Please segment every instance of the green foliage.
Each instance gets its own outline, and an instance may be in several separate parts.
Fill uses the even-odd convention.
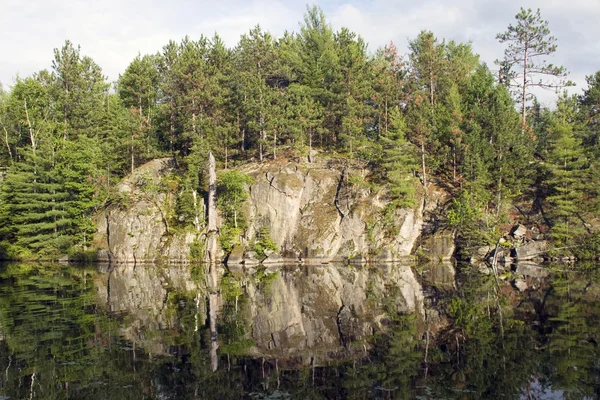
[[[204,261],[205,257],[205,242],[201,241],[197,236],[192,243],[190,245],[190,257],[192,261]]]
[[[243,214],[242,209],[245,202],[248,198],[248,186],[254,182],[251,177],[235,170],[228,170],[220,173],[217,179],[217,203],[223,214],[226,224],[233,226],[235,228],[244,228],[247,223]]]
[[[551,204],[550,215],[552,219],[552,236],[558,244],[566,244],[583,229],[577,217],[577,213],[580,212],[584,196],[585,183],[588,179],[588,162],[586,158],[580,141],[574,134],[573,122],[575,110],[575,99],[563,98],[559,101],[559,106],[551,125],[548,161],[546,165],[548,172],[547,183],[551,191],[550,195],[545,199]]]
[[[457,242],[461,252],[465,256],[469,256],[469,249],[479,246],[487,245],[491,243],[490,233],[483,223],[481,212],[482,206],[478,203],[468,191],[464,190],[452,199],[452,203],[447,212],[447,224],[451,227],[457,229],[458,233]]]
[[[226,254],[232,251],[232,250],[236,245],[240,244],[240,237],[243,232],[241,228],[237,228],[233,227],[227,224],[221,226],[219,233],[219,242],[223,250]]]
[[[131,199],[113,193],[114,183],[143,163],[157,157],[175,157],[178,168],[177,184],[175,208],[164,212],[174,229],[200,229],[203,221],[199,196],[207,192],[203,174],[206,155],[211,150],[225,171],[219,178],[219,204],[224,220],[222,246],[230,250],[248,226],[243,206],[251,180],[231,167],[253,160],[293,158],[320,151],[332,157],[364,159],[374,173],[364,185],[374,192],[386,184],[393,207],[413,207],[417,179],[444,187],[454,196],[469,192],[471,211],[480,213],[473,219],[466,208],[453,206],[448,223],[476,238],[478,220],[498,221],[513,200],[535,200],[537,209],[548,207],[548,220],[557,243],[566,243],[583,234],[575,221],[597,216],[600,211],[600,172],[599,71],[587,77],[588,87],[580,97],[561,99],[556,109],[544,109],[530,95],[532,86],[553,87],[568,85],[564,68],[545,63],[545,59],[557,51],[556,42],[539,11],[521,9],[515,23],[497,38],[507,45],[498,80],[473,51],[471,44],[440,39],[425,29],[409,42],[409,54],[403,59],[393,42],[370,53],[362,37],[346,28],[334,30],[319,6],[309,6],[297,32],[287,32],[279,39],[257,26],[242,35],[238,43],[229,49],[218,35],[167,42],[157,54],[137,55],[119,77],[111,91],[99,65],[68,40],[56,50],[50,68],[16,81],[10,91],[0,90],[0,163],[7,171],[0,209],[0,235],[5,254],[27,256],[85,250],[94,231],[91,217],[99,203],[117,203],[126,208]],[[522,106],[521,121],[509,89],[518,89],[517,103]],[[574,204],[583,203],[587,216],[576,212]]]
[[[258,231],[254,240],[252,244],[252,248],[256,253],[259,258],[263,259],[267,257],[266,251],[275,251],[279,250],[277,243],[273,241],[270,235],[269,231],[267,227],[264,227]]]
[[[395,107],[390,110],[389,119],[389,126],[388,130],[380,135],[383,150],[381,163],[386,173],[386,177],[390,184],[390,196],[395,205],[399,207],[410,207],[414,206],[415,183],[413,177],[413,173],[417,169],[416,154],[414,146],[407,141],[405,135],[406,124],[403,115],[398,107]]]

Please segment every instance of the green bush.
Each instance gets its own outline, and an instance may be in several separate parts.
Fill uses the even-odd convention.
[[[260,258],[266,258],[267,256],[266,252],[269,250],[274,251],[278,251],[278,246],[272,239],[268,230],[268,228],[264,227],[257,233],[257,235],[252,248]]]

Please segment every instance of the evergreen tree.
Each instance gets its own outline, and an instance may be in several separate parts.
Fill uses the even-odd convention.
[[[75,48],[68,39],[62,49],[54,49],[54,59],[52,63],[52,97],[55,103],[54,108],[58,113],[57,120],[62,122],[62,131],[65,139],[75,139],[79,134],[84,134],[90,137],[96,135],[100,126],[100,115],[96,112],[102,109],[102,104],[109,86],[104,80],[101,69],[92,59],[86,56],[81,56],[79,47]]]
[[[390,109],[389,118],[389,129],[380,136],[382,147],[382,165],[386,172],[386,177],[390,184],[390,195],[395,205],[407,207],[414,206],[414,195],[415,191],[413,175],[417,165],[414,146],[406,140],[405,132],[406,130],[406,124],[403,115],[398,106]]]
[[[261,162],[265,156],[268,132],[275,135],[274,127],[275,122],[277,98],[275,94],[275,88],[268,84],[269,79],[278,75],[279,71],[276,54],[276,48],[274,39],[270,34],[261,30],[260,26],[255,26],[248,34],[242,35],[238,46],[235,51],[235,64],[239,79],[238,89],[243,93],[242,112],[244,112],[247,129],[247,140],[255,144],[258,149],[258,154]]]
[[[581,212],[585,182],[587,182],[587,162],[580,140],[575,136],[573,122],[576,110],[575,97],[563,97],[559,100],[558,109],[552,127],[552,138],[549,151],[547,166],[549,173],[548,183],[551,193],[546,199],[550,205],[549,213],[552,219],[552,234],[557,243],[565,244],[581,230],[581,225],[576,221],[577,213]]]
[[[554,89],[572,85],[572,82],[566,80],[568,73],[564,67],[546,63],[546,58],[557,51],[556,37],[550,35],[549,25],[548,21],[542,20],[539,8],[535,13],[530,9],[522,9],[515,17],[516,25],[510,24],[506,31],[495,36],[502,43],[508,43],[503,60],[495,62],[500,65],[500,81],[507,86],[515,88],[518,94],[518,102],[521,106],[521,114],[523,129],[525,129],[527,113],[527,103],[531,96],[531,89],[537,87]]]

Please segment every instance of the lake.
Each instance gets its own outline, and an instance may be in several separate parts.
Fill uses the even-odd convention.
[[[384,264],[369,266],[328,265],[254,266],[230,271],[221,266],[210,273],[205,265],[64,265],[53,263],[9,263],[0,265],[0,399],[442,399],[592,399],[600,396],[600,273],[597,265],[518,265],[497,276],[468,265],[437,264],[423,265]]]

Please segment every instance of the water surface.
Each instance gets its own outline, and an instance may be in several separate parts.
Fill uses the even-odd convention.
[[[217,283],[212,283],[204,266],[66,266],[58,264],[11,263],[0,266],[0,399],[233,399],[244,398],[269,399],[402,399],[475,399],[484,398],[523,399],[593,399],[600,395],[600,352],[598,348],[600,321],[600,275],[595,264],[575,267],[551,266],[516,269],[516,274],[524,274],[530,289],[523,293],[512,287],[508,274],[497,281],[466,266],[455,269],[452,265],[296,266],[229,271],[219,268]]]

